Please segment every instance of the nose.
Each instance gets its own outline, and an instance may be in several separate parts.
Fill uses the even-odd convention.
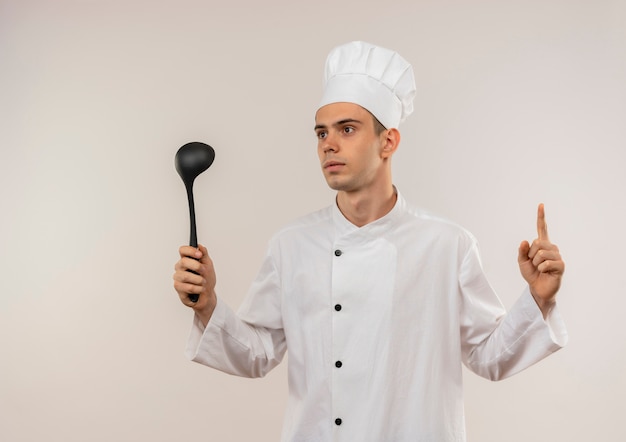
[[[338,148],[333,136],[332,137],[330,133],[328,133],[321,143],[322,144],[321,146],[324,153],[333,152],[337,152]]]

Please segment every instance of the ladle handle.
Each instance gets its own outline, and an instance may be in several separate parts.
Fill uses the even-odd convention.
[[[195,210],[193,192],[193,182],[189,183],[185,183],[188,199],[189,206],[190,226],[190,236],[189,245],[196,248],[198,247],[197,240],[196,223],[195,214]],[[189,300],[193,302],[197,302],[199,298],[199,294],[188,294]],[[191,270],[186,271],[196,274],[198,273]]]
[[[193,183],[185,184],[186,186],[189,207],[190,225],[190,236],[189,245],[197,248],[197,235],[196,228],[195,209],[193,191]]]

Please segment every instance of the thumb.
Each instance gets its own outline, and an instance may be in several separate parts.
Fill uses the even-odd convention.
[[[526,241],[522,241],[519,247],[518,254],[518,263],[522,264],[523,263],[529,260],[528,254],[530,250],[530,246],[529,242],[525,240]]]
[[[202,244],[198,244],[198,250],[201,252],[202,256],[198,259],[203,263],[207,263],[210,258],[209,257],[207,248],[203,245]]]

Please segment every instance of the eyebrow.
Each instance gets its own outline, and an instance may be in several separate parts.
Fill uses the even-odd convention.
[[[354,123],[363,124],[360,120],[349,118],[348,118],[336,122],[332,124],[332,126],[337,127],[342,126],[349,123]],[[316,124],[314,128],[315,132],[316,131],[320,129],[324,129],[328,127],[327,126],[322,124]]]

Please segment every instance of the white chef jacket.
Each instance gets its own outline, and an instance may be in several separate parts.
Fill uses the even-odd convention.
[[[332,441],[361,442],[465,442],[462,379],[462,363],[478,375],[495,380],[511,376],[564,346],[568,335],[556,307],[545,321],[528,288],[507,314],[483,273],[474,237],[459,226],[411,207],[399,194],[394,208],[385,216],[360,228],[350,223],[334,205],[293,222],[273,236],[261,268],[237,314],[219,299],[212,317],[205,329],[195,317],[186,353],[190,359],[231,374],[248,377],[261,377],[275,367],[289,349],[288,372],[289,396],[282,436],[283,442],[321,442]]]

